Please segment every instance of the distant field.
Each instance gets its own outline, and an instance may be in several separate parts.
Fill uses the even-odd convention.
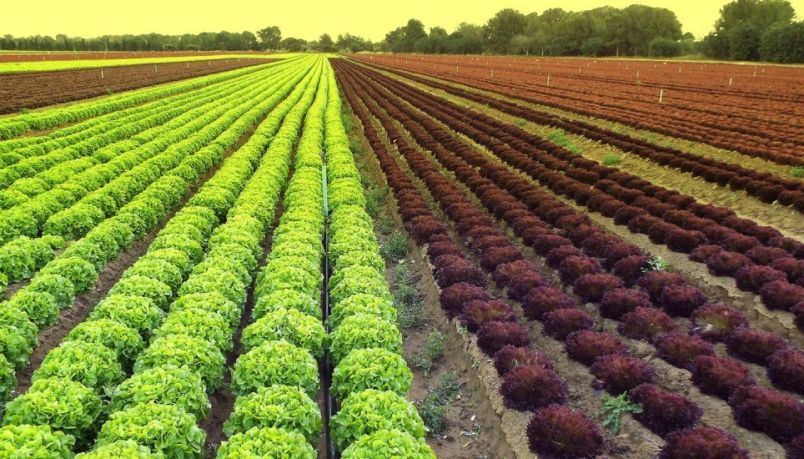
[[[260,54],[217,54],[213,55],[203,55],[187,56],[130,58],[124,59],[115,58],[111,59],[91,59],[83,60],[77,59],[67,60],[34,61],[18,62],[0,62],[0,73],[31,72],[49,71],[75,69],[109,67],[125,65],[153,64],[225,59],[274,59],[287,57],[291,54],[278,54],[274,55]]]

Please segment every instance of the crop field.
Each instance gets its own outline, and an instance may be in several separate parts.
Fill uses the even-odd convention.
[[[112,68],[46,71],[23,73],[0,73],[0,113],[5,114],[76,100],[99,96],[182,79],[269,62],[271,59],[248,59],[232,58],[230,59],[213,59],[202,61],[173,62],[118,66]]]
[[[100,68],[0,75],[0,228],[0,458],[493,458],[803,458],[804,443],[804,69],[797,67],[695,62],[359,53],[338,56],[300,53],[263,59],[222,59],[139,65],[122,54],[99,82]]]
[[[122,65],[157,64],[164,64],[180,62],[210,61],[211,60],[252,59],[261,60],[270,56],[265,54],[216,53],[212,54],[175,56],[171,55],[165,56],[160,55],[143,57],[133,57],[124,52],[124,57],[112,58],[99,56],[95,58],[83,59],[73,59],[65,60],[63,56],[54,60],[48,59],[41,59],[42,55],[25,55],[23,60],[11,55],[0,55],[0,74],[26,72],[46,72],[58,70],[69,70],[93,68],[118,67]]]

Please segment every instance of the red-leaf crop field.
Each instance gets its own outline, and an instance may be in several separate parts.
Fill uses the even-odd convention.
[[[804,458],[804,73],[800,67],[661,61],[365,54],[334,57],[300,54],[267,61],[170,63],[116,68],[72,70],[0,76],[1,110],[0,143],[0,457],[335,458],[402,457],[641,458]]]

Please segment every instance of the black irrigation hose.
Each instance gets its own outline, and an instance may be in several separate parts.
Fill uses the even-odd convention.
[[[323,270],[324,275],[322,297],[324,326],[328,335],[331,331],[328,321],[330,312],[329,293],[329,280],[330,272],[328,252],[328,231],[329,217],[326,164],[322,165],[322,176],[323,198],[324,222],[323,243],[324,247]],[[332,371],[329,351],[327,350],[324,357],[323,364],[323,372],[321,377],[323,389],[324,405],[324,420],[323,424],[325,437],[326,459],[334,459],[335,455],[335,451],[330,432],[329,426],[331,417],[333,413],[333,401],[330,390],[330,384],[332,375]],[[326,161],[326,152],[321,152],[325,163]]]

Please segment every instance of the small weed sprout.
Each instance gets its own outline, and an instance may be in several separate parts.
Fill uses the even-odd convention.
[[[804,166],[794,166],[793,168],[792,166],[790,173],[793,177],[800,178],[804,178]]]
[[[642,272],[661,271],[670,271],[670,266],[668,262],[659,256],[654,256],[649,259],[646,267],[642,268]]]
[[[638,414],[642,412],[642,408],[641,404],[630,402],[627,397],[627,393],[623,393],[617,397],[613,397],[603,396],[603,409],[601,415],[604,418],[602,423],[603,427],[608,429],[615,435],[619,433],[621,426],[621,416],[626,413],[631,413]]]

